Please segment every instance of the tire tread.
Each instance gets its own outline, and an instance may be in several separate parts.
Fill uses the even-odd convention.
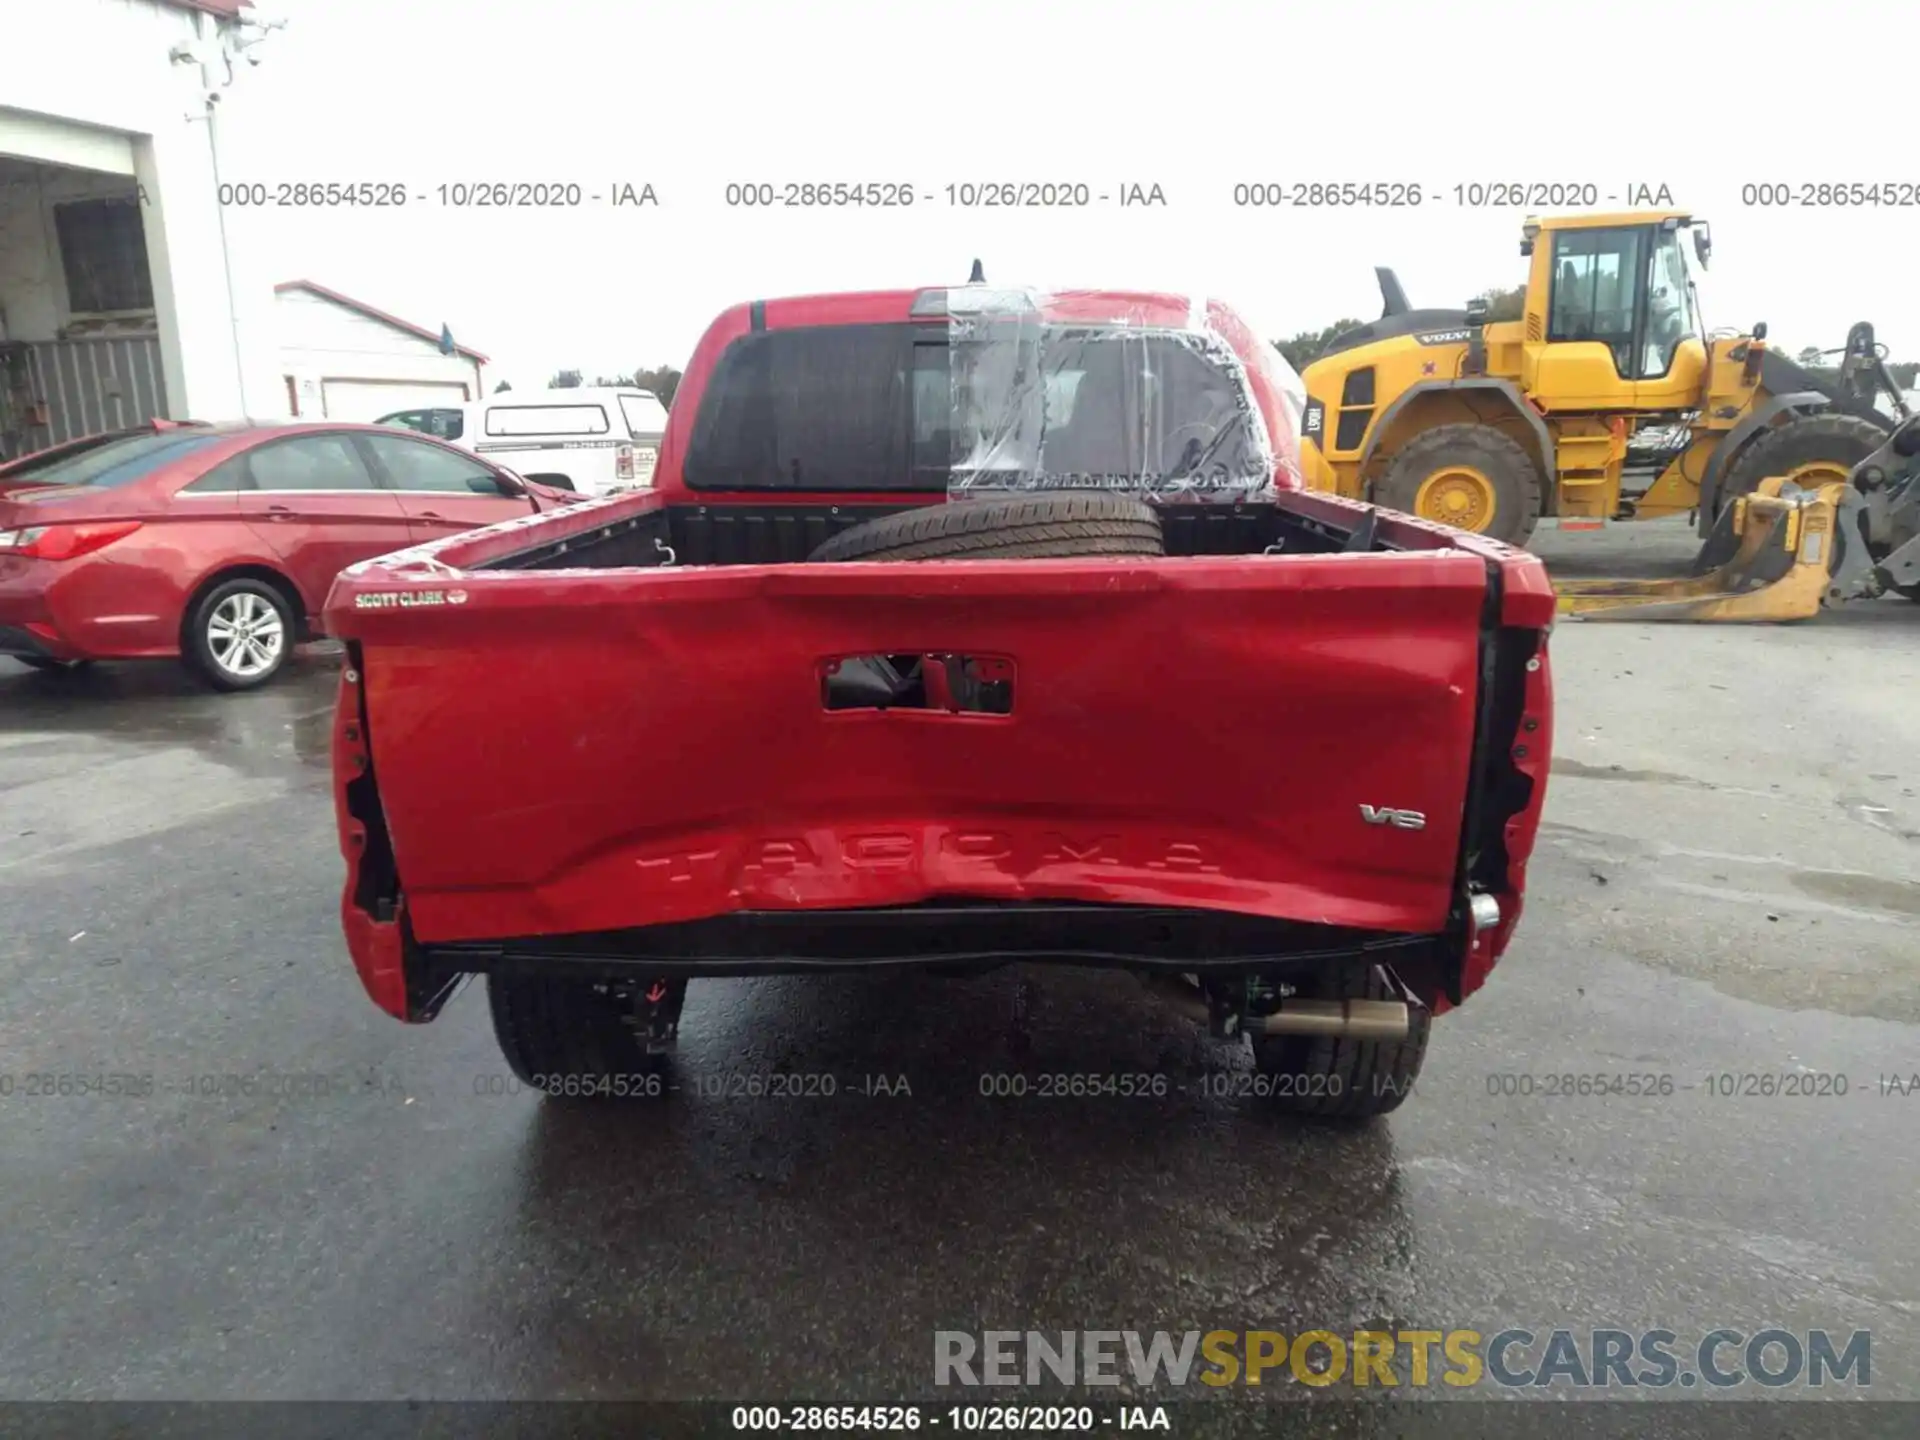
[[[1462,423],[1438,426],[1415,437],[1400,449],[1374,488],[1373,500],[1384,507],[1412,513],[1420,482],[1446,464],[1467,464],[1481,470],[1499,490],[1504,479],[1513,493],[1512,499],[1496,495],[1495,527],[1486,532],[1489,537],[1521,548],[1528,543],[1544,511],[1545,480],[1538,465],[1518,441],[1490,425]],[[1510,507],[1521,516],[1516,527],[1502,526],[1502,512]]]
[[[1130,497],[1099,492],[1058,492],[1003,500],[965,500],[930,506],[853,526],[819,545],[808,559],[817,561],[1070,557],[1084,555],[1162,555],[1165,547],[1158,517],[1150,507]]]
[[[649,1073],[662,1068],[662,1057],[649,1053],[637,1033],[625,1023],[613,1001],[593,990],[589,982],[573,979],[493,973],[487,976],[488,999],[497,1043],[512,1073],[523,1083],[535,1087],[541,1077],[617,1077]]]
[[[1799,415],[1754,437],[1735,457],[1714,500],[1717,515],[1735,497],[1753,492],[1761,481],[1819,459],[1842,459],[1857,447],[1860,453],[1846,463],[1849,469],[1884,444],[1889,432],[1856,415],[1840,410],[1823,410]]]

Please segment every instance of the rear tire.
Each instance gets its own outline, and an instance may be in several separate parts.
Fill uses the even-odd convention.
[[[1130,497],[1102,492],[1057,492],[997,500],[965,500],[919,508],[851,527],[816,547],[808,559],[821,562],[1076,557],[1101,555],[1155,557],[1165,554],[1159,518],[1151,507]]]
[[[266,684],[282,670],[291,654],[297,638],[292,606],[276,585],[256,577],[243,575],[214,585],[192,606],[183,635],[183,658],[189,669],[216,689],[228,692],[251,690]]]
[[[1254,1036],[1255,1067],[1273,1082],[1273,1103],[1284,1111],[1312,1116],[1362,1120],[1392,1112],[1407,1098],[1423,1065],[1430,1031],[1430,1011],[1411,1004],[1409,1034],[1404,1041],[1367,1041],[1311,1036]],[[1403,998],[1378,966],[1350,965],[1326,974],[1299,998],[1391,1000]]]
[[[1856,465],[1886,443],[1887,431],[1858,416],[1830,410],[1798,415],[1752,439],[1735,458],[1715,498],[1715,519],[1736,497],[1753,492],[1762,480],[1775,476],[1786,476],[1804,467],[1827,462],[1839,473],[1830,478],[1844,479]]]
[[[1374,488],[1372,498],[1378,505],[1524,547],[1534,531],[1543,511],[1543,480],[1538,466],[1518,442],[1491,426],[1468,424],[1443,425],[1418,436],[1402,447]],[[1484,492],[1454,520],[1441,501],[1448,494],[1446,477],[1450,471],[1458,475],[1452,491],[1465,498],[1477,490]],[[1422,490],[1431,482],[1443,489],[1429,491],[1423,507]],[[1480,516],[1480,505],[1491,504],[1491,515]]]
[[[611,1099],[649,1099],[664,1096],[668,1056],[651,1052],[628,1018],[632,1011],[602,982],[575,978],[495,973],[488,975],[488,997],[496,1038],[510,1070],[521,1082],[554,1098]]]

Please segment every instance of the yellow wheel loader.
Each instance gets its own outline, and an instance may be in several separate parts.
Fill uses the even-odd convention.
[[[1735,498],[1722,513],[1690,577],[1671,580],[1585,580],[1556,583],[1559,613],[1589,620],[1780,621],[1807,619],[1833,606],[1895,594],[1920,602],[1920,415],[1904,420],[1885,443],[1854,468],[1847,480],[1806,488],[1780,476],[1764,478],[1755,490]]]
[[[1683,601],[1700,613],[1667,618],[1736,618],[1711,611],[1712,584],[1737,584],[1740,595],[1764,587],[1755,577],[1779,568],[1789,534],[1838,521],[1841,492],[1910,411],[1868,323],[1852,327],[1835,380],[1828,381],[1767,347],[1764,323],[1743,334],[1703,336],[1684,238],[1704,269],[1712,248],[1708,224],[1682,211],[1649,211],[1526,220],[1519,249],[1530,262],[1520,318],[1493,322],[1477,302],[1461,310],[1413,309],[1392,270],[1378,269],[1384,314],[1340,336],[1305,371],[1304,463],[1310,485],[1524,545],[1544,516],[1600,522],[1694,513],[1705,544]],[[1577,605],[1563,586],[1564,611],[1643,610],[1654,597],[1614,590],[1606,604]]]

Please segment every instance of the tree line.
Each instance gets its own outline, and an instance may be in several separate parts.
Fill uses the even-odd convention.
[[[1830,363],[1840,352],[1824,350],[1818,347],[1809,346],[1800,350],[1795,357],[1798,363],[1818,379],[1831,383],[1838,379],[1838,367]],[[1895,383],[1904,391],[1911,390],[1920,376],[1920,362],[1889,362],[1887,368]]]
[[[596,377],[591,383],[594,388],[636,388],[651,392],[666,406],[670,408],[683,372],[675,367],[662,365],[639,368],[629,374]],[[563,369],[551,376],[547,384],[550,389],[580,388],[587,385],[583,372],[577,369]],[[495,394],[511,388],[503,380],[495,389]]]

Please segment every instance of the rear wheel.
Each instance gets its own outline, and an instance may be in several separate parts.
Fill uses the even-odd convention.
[[[281,670],[291,652],[295,637],[292,610],[285,596],[270,582],[251,576],[241,576],[214,585],[194,606],[186,624],[183,649],[187,665],[216,689],[226,691],[250,690],[265,684]]]
[[[1739,496],[1752,493],[1765,478],[1781,477],[1804,489],[1814,489],[1823,484],[1848,481],[1854,467],[1885,443],[1888,431],[1865,419],[1839,411],[1821,411],[1794,417],[1750,441],[1735,458],[1715,499],[1715,517]]]
[[[1395,1110],[1410,1092],[1424,1062],[1431,1016],[1424,1007],[1410,1005],[1409,1037],[1401,1041],[1365,1041],[1314,1036],[1254,1036],[1255,1065],[1270,1081],[1275,1105],[1292,1113],[1363,1120]],[[1344,966],[1320,976],[1315,984],[1302,990],[1300,998],[1390,1000],[1404,998],[1378,966]]]
[[[1164,549],[1159,518],[1151,507],[1130,497],[1102,492],[1060,492],[996,500],[966,500],[918,508],[852,527],[822,543],[808,558],[813,561],[977,559],[1163,555]]]
[[[630,996],[613,983],[583,979],[495,972],[488,975],[488,997],[497,1041],[512,1073],[524,1084],[555,1098],[610,1099],[649,1099],[664,1096],[667,1056],[649,1051]],[[666,982],[676,1017],[686,981]]]
[[[1458,424],[1441,426],[1420,435],[1401,448],[1375,486],[1372,499],[1381,506],[1520,546],[1527,544],[1542,514],[1543,481],[1538,467],[1517,440],[1486,425]]]

